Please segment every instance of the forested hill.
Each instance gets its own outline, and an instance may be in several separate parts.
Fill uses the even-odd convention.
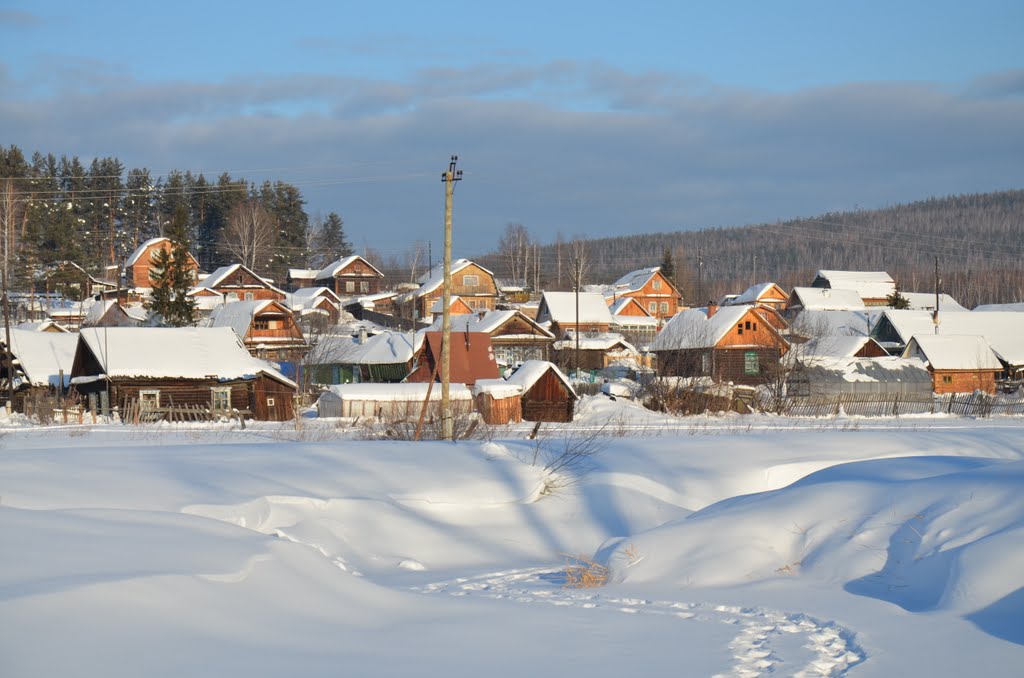
[[[833,213],[771,224],[606,238],[587,242],[590,262],[588,280],[609,281],[628,271],[661,263],[667,248],[672,254],[679,283],[688,302],[697,303],[731,292],[739,292],[755,282],[774,281],[787,290],[796,285],[809,285],[818,269],[889,271],[903,291],[934,291],[934,257],[938,257],[943,289],[969,308],[981,303],[1024,302],[1024,190],[936,198],[880,209]],[[565,244],[541,247],[541,263],[565,259]]]

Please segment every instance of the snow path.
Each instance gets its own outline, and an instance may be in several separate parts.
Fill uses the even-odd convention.
[[[425,594],[446,594],[454,596],[474,596],[511,600],[518,603],[545,603],[556,606],[570,606],[588,609],[603,609],[630,614],[663,615],[683,622],[718,623],[737,626],[738,633],[729,645],[736,663],[727,671],[716,674],[715,678],[751,678],[780,671],[796,677],[844,677],[850,669],[865,660],[866,654],[854,641],[853,632],[831,622],[823,622],[802,614],[785,613],[766,609],[671,601],[655,601],[633,598],[622,598],[599,593],[597,589],[563,589],[564,571],[560,568],[533,568],[498,572],[415,587],[411,590]]]

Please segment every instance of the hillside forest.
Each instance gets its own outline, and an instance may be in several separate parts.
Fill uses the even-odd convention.
[[[585,226],[569,225],[550,242],[540,242],[525,224],[494,225],[499,235],[494,251],[482,253],[457,252],[493,270],[499,279],[535,290],[570,290],[578,277],[582,284],[609,283],[629,271],[648,266],[667,265],[689,305],[702,303],[759,282],[774,281],[785,289],[810,283],[818,269],[889,271],[903,292],[934,292],[937,262],[939,287],[969,308],[983,303],[1024,302],[1024,189],[989,193],[939,197],[879,209],[838,212],[765,224],[588,239]],[[84,164],[79,158],[34,152],[30,157],[14,145],[0,148],[0,250],[12,289],[73,292],[66,279],[87,274],[116,282],[118,272],[138,244],[164,234],[174,214],[185,211],[190,249],[206,272],[237,261],[283,285],[290,268],[318,268],[353,251],[338,212],[309,215],[300,187],[281,181],[246,182],[225,172],[214,178],[178,169],[156,177],[146,168],[127,169],[117,157],[95,158]],[[369,244],[358,252],[382,270],[391,286],[411,281],[427,270],[440,248],[441,227],[386,258]]]

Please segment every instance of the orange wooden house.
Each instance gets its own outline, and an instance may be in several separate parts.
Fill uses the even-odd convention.
[[[715,380],[750,385],[762,384],[766,375],[777,367],[780,359],[790,346],[778,329],[764,319],[754,306],[741,306],[721,308],[712,305],[706,308],[690,309],[675,316],[662,330],[651,344],[650,349],[657,357],[659,375],[664,376],[709,377]]]
[[[492,272],[467,259],[460,259],[451,264],[451,295],[456,296],[473,312],[495,310],[498,297],[498,289]],[[419,288],[402,295],[396,299],[396,305],[402,317],[432,323],[434,305],[443,295],[443,266],[437,266],[419,279]]]
[[[610,302],[622,297],[633,297],[651,316],[664,320],[674,316],[680,308],[682,301],[682,296],[675,284],[661,272],[661,267],[657,266],[629,272],[604,291]]]
[[[983,337],[958,335],[914,335],[901,356],[905,358],[917,358],[925,362],[933,378],[933,391],[938,394],[951,393],[968,393],[979,391],[994,394],[996,390],[996,380],[1004,367]]]
[[[301,330],[291,310],[276,300],[252,300],[232,302],[216,308],[210,316],[209,327],[231,327],[242,340],[246,348],[253,356],[274,361],[293,361],[299,359],[308,348]]]
[[[127,260],[125,273],[127,285],[137,288],[152,288],[150,273],[155,255],[159,251],[170,251],[173,246],[171,240],[165,237],[150,239],[139,246]],[[193,273],[193,281],[198,278],[199,263],[191,253],[188,255],[189,267]]]

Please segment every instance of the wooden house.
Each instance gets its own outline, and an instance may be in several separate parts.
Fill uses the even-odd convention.
[[[817,287],[795,287],[789,297],[785,309],[789,318],[802,311],[865,311],[865,303],[856,290],[823,288]]]
[[[528,360],[548,360],[555,337],[552,333],[527,316],[516,310],[503,310],[464,315],[452,315],[451,320],[452,332],[485,333],[489,336],[495,359],[501,369],[514,367]],[[430,329],[434,331],[441,331],[441,319],[437,318]]]
[[[450,336],[449,361],[450,382],[466,384],[471,387],[478,379],[494,379],[499,376],[498,367],[488,334],[481,332],[452,332]],[[440,367],[442,340],[443,336],[441,332],[423,331],[424,340],[417,354],[413,370],[406,379],[410,382],[440,381]]]
[[[916,358],[925,362],[933,379],[933,391],[938,394],[951,393],[966,393],[981,391],[994,394],[996,390],[996,379],[1003,370],[1003,366],[984,339],[979,336],[969,336],[925,334],[912,336],[903,354],[902,358]]]
[[[414,358],[422,344],[423,334],[386,331],[372,336],[363,335],[356,337],[341,335],[324,336],[306,357],[306,367],[311,370],[311,383],[323,385],[354,383],[395,383],[404,381],[412,370]]]
[[[258,420],[288,420],[294,416],[293,401],[298,386],[266,362],[251,357],[231,328],[96,328],[83,330],[79,336],[71,373],[71,387],[101,409],[116,408],[123,413],[130,409],[148,418],[147,413],[158,416],[164,408],[189,406],[228,413],[239,410]]]
[[[757,385],[763,382],[766,375],[777,369],[781,357],[789,348],[789,343],[777,329],[763,318],[754,306],[719,307],[713,305],[706,308],[697,308],[681,312],[668,323],[650,345],[650,351],[657,355],[658,373],[662,376],[709,377],[717,381],[725,381],[746,385]]]
[[[1024,378],[1024,328],[1024,313],[971,311],[938,313],[938,330],[940,335],[982,337],[1003,365],[1003,378],[1014,381]],[[871,336],[892,354],[899,355],[903,353],[911,338],[915,336],[936,335],[935,315],[927,311],[885,309],[881,314],[871,330]]]
[[[660,266],[631,271],[604,290],[604,294],[612,302],[622,297],[633,297],[652,316],[661,320],[666,320],[677,314],[682,302],[682,296],[675,284],[662,273]]]
[[[853,271],[819,270],[810,287],[837,290],[851,290],[856,292],[865,306],[885,306],[889,304],[887,297],[897,290],[895,282],[889,274],[883,271]]]
[[[612,316],[604,296],[598,293],[586,292],[544,292],[537,313],[537,322],[542,325],[547,325],[556,338],[561,338],[568,332],[583,332],[604,333],[608,332],[612,323]]]
[[[381,290],[381,285],[384,275],[375,267],[362,257],[357,255],[350,255],[333,262],[319,271],[314,278],[313,286],[324,286],[328,287],[339,296],[348,296],[378,294]]]
[[[126,283],[131,287],[142,289],[152,288],[151,270],[157,251],[170,251],[174,245],[168,238],[158,237],[146,241],[135,250],[126,262],[125,275]],[[199,263],[190,252],[188,256],[189,267],[193,273],[193,280],[198,280]]]
[[[449,312],[450,316],[467,315],[471,315],[475,313],[474,309],[469,306],[468,303],[458,296],[450,296]],[[430,310],[431,315],[436,319],[441,317],[443,313],[443,298],[437,298]]]
[[[576,370],[595,371],[602,370],[614,364],[630,363],[633,368],[639,365],[639,351],[621,335],[614,333],[580,335],[578,343],[571,333],[553,344],[553,361],[561,368],[571,372]]]
[[[305,353],[307,346],[302,332],[291,311],[279,301],[273,300],[261,301],[236,301],[217,307],[211,315],[207,325],[212,328],[228,327],[234,330],[252,355],[266,360],[281,361],[296,361]]]
[[[459,259],[451,264],[451,295],[459,297],[472,312],[478,312],[495,309],[498,297],[498,289],[492,272],[467,259]],[[419,287],[399,296],[395,302],[399,312],[404,318],[432,322],[435,316],[432,310],[437,300],[443,297],[443,268],[440,264],[419,279]]]
[[[137,307],[129,309],[124,307],[117,300],[101,300],[93,303],[80,324],[81,328],[96,327],[138,327],[145,323],[147,314],[144,309]]]
[[[648,343],[656,336],[658,331],[666,320],[653,316],[633,297],[621,297],[610,304],[609,309],[612,315],[612,331],[620,333],[629,341],[635,345]]]
[[[292,311],[296,318],[301,320],[310,316],[322,316],[331,325],[338,323],[341,316],[341,311],[343,303],[342,298],[329,288],[324,286],[302,288],[288,295],[285,300],[286,304]]]
[[[751,305],[770,308],[781,313],[787,307],[790,297],[783,289],[773,282],[765,282],[753,285],[740,294],[729,299],[728,305]]]
[[[287,276],[287,284],[292,292],[305,288],[314,286],[316,277],[320,269],[289,269]]]
[[[233,264],[219,268],[204,278],[196,285],[196,289],[210,290],[221,294],[225,303],[230,303],[236,301],[255,301],[272,300],[283,301],[287,294],[242,264]]]
[[[13,364],[6,363],[8,353],[4,333],[0,333],[0,389],[6,398],[13,381],[14,395],[12,406],[15,411],[32,415],[41,410],[45,401],[52,407],[69,383],[78,339],[77,333],[37,331],[12,328],[10,332],[10,352]]]
[[[572,422],[574,415],[575,403],[578,397],[569,380],[556,365],[547,361],[525,361],[506,381],[521,388],[522,418],[527,421],[560,422]]]

